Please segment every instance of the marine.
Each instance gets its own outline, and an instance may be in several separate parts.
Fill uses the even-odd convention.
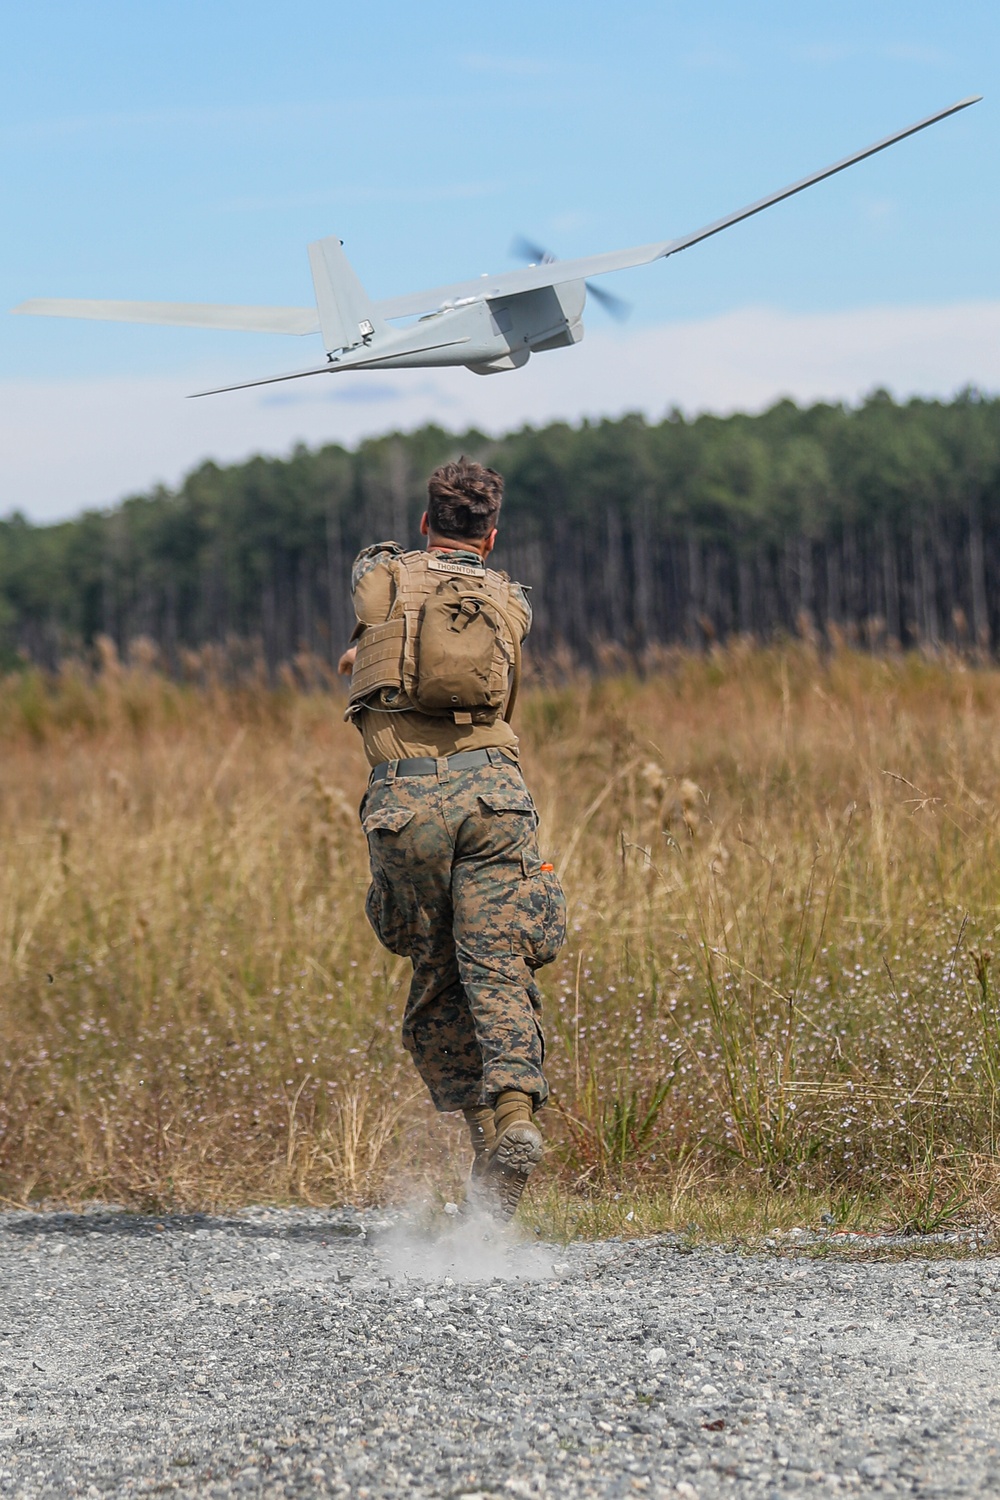
[[[536,1117],[547,1098],[540,993],[533,974],[556,956],[565,938],[566,902],[553,867],[539,857],[536,810],[520,769],[518,741],[510,722],[520,678],[521,645],[531,626],[531,608],[524,588],[487,565],[497,534],[504,479],[496,472],[464,457],[436,469],[428,481],[428,503],[420,527],[427,549],[408,552],[393,541],[366,547],[353,563],[351,585],[357,625],[339,669],[352,677],[348,715],[360,731],[371,774],[360,812],[372,869],[365,914],[384,947],[411,960],[413,973],[403,1019],[403,1040],[438,1111],[464,1113],[474,1154],[467,1199],[502,1222],[511,1219],[544,1148]]]

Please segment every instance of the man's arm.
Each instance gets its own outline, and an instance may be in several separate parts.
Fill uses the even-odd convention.
[[[392,582],[388,567],[389,561],[403,554],[403,550],[397,543],[390,541],[372,545],[362,550],[354,560],[351,573],[351,591],[358,622],[351,637],[352,643],[357,641],[367,624],[381,623],[387,617],[392,601]],[[350,644],[339,659],[337,670],[340,675],[351,675],[357,652],[357,644]]]
[[[518,583],[512,581],[510,588],[510,601],[515,613],[523,616],[524,622],[521,637],[522,642],[530,632],[533,618],[531,604],[523,587]]]
[[[404,549],[392,540],[372,545],[363,549],[354,560],[351,573],[351,587],[352,595],[357,596],[359,587],[366,578],[376,570],[385,571],[392,559],[403,555]]]

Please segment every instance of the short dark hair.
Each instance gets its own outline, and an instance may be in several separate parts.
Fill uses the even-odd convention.
[[[428,520],[430,528],[437,535],[451,539],[481,539],[487,537],[495,527],[502,501],[504,481],[498,472],[463,456],[457,460],[441,466],[432,473],[428,482]]]

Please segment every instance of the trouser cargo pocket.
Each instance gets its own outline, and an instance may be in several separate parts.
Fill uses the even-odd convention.
[[[372,879],[365,902],[366,916],[380,942],[390,951],[400,956],[411,957],[419,929],[419,913],[412,886],[400,866],[399,834],[412,821],[413,813],[410,809],[386,808],[370,812],[363,817],[363,827],[368,841]]]
[[[522,889],[520,930],[515,939],[519,950],[530,968],[536,969],[553,961],[565,942],[567,918],[566,899],[557,875],[551,866],[544,865],[534,853],[525,850],[522,856]]]
[[[394,898],[393,892],[382,878],[378,876],[373,879],[366,896],[365,909],[366,916],[372,928],[382,945],[396,955],[407,957],[412,953],[414,938],[411,921],[408,914],[400,909]]]

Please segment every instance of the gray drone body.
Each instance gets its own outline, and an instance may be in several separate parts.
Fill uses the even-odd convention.
[[[231,390],[305,376],[359,370],[463,366],[480,375],[519,369],[533,354],[573,345],[583,339],[583,314],[589,289],[599,301],[613,302],[601,288],[589,286],[593,277],[663,259],[705,239],[979,101],[977,96],[961,101],[763,199],[679,239],[561,262],[538,250],[538,262],[522,269],[373,302],[356,276],[337,237],[326,238],[308,246],[316,308],[254,307],[224,305],[53,299],[34,299],[12,310],[17,313],[305,335],[320,333],[326,352],[325,364],[218,389]],[[412,317],[418,321],[392,326]]]

